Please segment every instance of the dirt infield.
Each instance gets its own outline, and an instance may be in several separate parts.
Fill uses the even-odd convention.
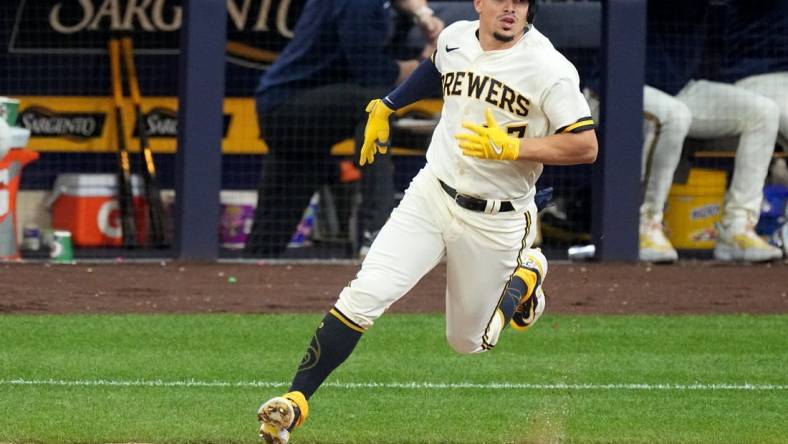
[[[126,263],[51,265],[47,263],[0,263],[0,313],[256,313],[323,312],[333,304],[339,291],[354,275],[358,268],[356,264],[257,264],[219,263],[215,264],[164,262],[142,264]],[[692,261],[668,266],[636,264],[552,263],[545,285],[548,312],[568,314],[611,314],[782,313],[788,313],[788,264],[734,265]],[[431,272],[407,295],[392,307],[392,312],[442,312],[444,307],[445,266],[441,265]]]

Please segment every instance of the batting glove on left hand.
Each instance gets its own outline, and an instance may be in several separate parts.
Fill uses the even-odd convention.
[[[389,145],[389,117],[393,112],[381,99],[373,99],[367,106],[368,118],[364,134],[364,140],[361,149],[359,164],[362,166],[368,163],[371,164],[374,162],[374,157],[377,152],[384,154],[386,153]]]
[[[474,133],[461,133],[455,134],[455,138],[459,141],[459,145],[462,150],[464,155],[485,159],[500,160],[515,160],[519,158],[520,140],[516,137],[508,135],[504,129],[500,127],[494,119],[490,107],[485,111],[486,126],[477,125],[470,122],[464,121],[462,126]]]

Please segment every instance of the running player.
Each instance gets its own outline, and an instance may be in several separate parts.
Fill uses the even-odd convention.
[[[532,24],[536,9],[535,0],[473,0],[480,20],[455,22],[440,34],[436,52],[419,66],[407,81],[383,99],[374,100],[367,105],[368,118],[360,164],[373,163],[377,153],[386,152],[389,132],[388,119],[392,112],[442,87],[444,107],[427,152],[427,164],[412,181],[401,202],[375,240],[357,276],[339,295],[339,300],[320,323],[293,380],[289,393],[263,403],[258,413],[261,437],[269,443],[287,443],[291,431],[302,424],[309,412],[308,400],[328,376],[350,355],[362,335],[385,310],[409,291],[423,276],[445,258],[447,263],[446,334],[450,346],[459,353],[478,353],[494,348],[505,325],[525,331],[537,320],[545,305],[541,284],[547,272],[547,263],[540,250],[531,248],[536,232],[535,184],[545,164],[566,165],[594,162],[598,147],[588,106],[580,91],[577,71]]]

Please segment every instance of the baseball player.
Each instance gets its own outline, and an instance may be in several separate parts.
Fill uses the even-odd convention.
[[[261,437],[268,443],[287,443],[291,431],[303,424],[309,413],[308,401],[329,374],[349,356],[363,334],[385,310],[409,291],[424,275],[445,258],[447,265],[446,336],[451,348],[460,353],[478,353],[494,348],[505,325],[525,331],[541,316],[545,302],[541,285],[547,273],[547,262],[540,250],[531,248],[536,232],[535,184],[545,164],[565,165],[594,162],[598,146],[588,105],[580,91],[577,71],[532,24],[537,6],[534,0],[473,0],[480,20],[455,22],[440,34],[433,58],[424,61],[405,82],[383,99],[372,100],[367,107],[368,117],[360,164],[374,163],[376,154],[386,152],[389,135],[390,113],[441,88],[445,104],[428,149],[426,166],[414,177],[401,202],[375,240],[355,279],[341,291],[338,301],[321,322],[296,373],[288,393],[265,402],[258,411]]]
[[[760,214],[763,188],[777,137],[779,111],[772,101],[744,89],[721,81],[718,73],[704,68],[707,58],[718,56],[721,49],[708,53],[722,39],[713,37],[719,21],[712,8],[729,8],[733,2],[686,2],[675,0],[667,3],[649,4],[646,81],[655,88],[647,88],[644,101],[645,111],[655,117],[663,125],[656,136],[655,156],[670,157],[652,165],[650,184],[660,180],[659,190],[644,201],[645,211],[641,212],[641,235],[650,226],[654,234],[653,241],[659,236],[667,243],[661,233],[662,210],[685,136],[704,139],[739,135],[733,174],[718,226],[714,257],[719,260],[757,262],[782,258],[781,252],[763,241],[754,231]],[[672,250],[668,242],[665,251]],[[651,247],[657,250],[657,242]]]
[[[644,193],[640,211],[640,259],[649,262],[675,262],[679,255],[663,232],[663,212],[687,136],[704,139],[739,135],[734,172],[717,229],[718,235],[713,256],[718,260],[756,262],[775,260],[782,257],[782,253],[759,237],[754,230],[759,217],[763,186],[777,135],[778,111],[774,103],[747,90],[739,84],[733,85],[721,82],[716,72],[703,72],[708,50],[714,47],[709,41],[715,42],[712,30],[720,27],[710,9],[731,6],[737,2],[688,2],[674,0],[666,2],[650,2],[648,6],[648,26],[646,78],[649,84],[644,85],[644,138],[641,175],[644,185]],[[594,116],[598,107],[598,99],[592,93],[588,99]],[[711,58],[718,58],[721,51],[717,50]],[[738,29],[741,20],[732,29]]]
[[[739,87],[773,100],[779,108],[779,133],[778,140],[784,151],[788,151],[788,2],[766,1],[764,2],[734,2],[728,17],[730,31],[726,35],[727,47],[726,57],[721,70],[723,80],[733,82]],[[781,180],[776,176],[786,177],[786,164],[784,159],[775,159],[772,169],[772,179],[777,183],[785,183],[785,179]]]

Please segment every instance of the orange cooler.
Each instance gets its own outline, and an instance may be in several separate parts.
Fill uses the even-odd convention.
[[[117,198],[117,174],[61,174],[56,179],[49,202],[52,218],[52,227],[57,230],[66,230],[71,232],[73,245],[85,247],[122,246],[122,230],[120,220],[120,210]],[[133,201],[138,242],[142,244],[146,238],[147,206],[143,197],[143,184],[140,176],[134,175],[132,179]]]

